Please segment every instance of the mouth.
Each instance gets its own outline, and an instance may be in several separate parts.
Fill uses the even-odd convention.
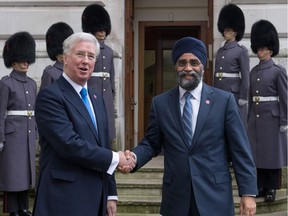
[[[89,71],[88,68],[84,67],[79,67],[78,69],[83,73],[87,73]]]
[[[184,78],[188,80],[192,80],[196,78],[195,77],[194,75],[193,75],[188,74],[184,75]]]
[[[181,74],[180,77],[186,79],[187,80],[191,80],[195,79],[195,75],[194,74],[184,73],[186,74]]]

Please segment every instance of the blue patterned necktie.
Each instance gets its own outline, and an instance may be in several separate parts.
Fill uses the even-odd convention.
[[[190,92],[187,92],[184,94],[185,98],[185,104],[183,110],[183,117],[182,115],[184,128],[187,138],[188,142],[191,146],[193,133],[192,130],[192,106],[191,101],[190,101],[193,96],[192,96]]]
[[[87,92],[86,88],[83,87],[81,91],[80,90],[80,94],[82,98],[83,103],[84,103],[88,111],[92,121],[96,129],[97,129],[97,126],[94,115],[93,115],[91,107],[87,97]]]

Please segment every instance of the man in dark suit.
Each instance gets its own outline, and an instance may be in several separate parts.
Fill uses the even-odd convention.
[[[234,210],[231,177],[227,160],[228,151],[230,151],[241,200],[240,209],[241,215],[255,215],[256,209],[255,196],[257,192],[257,186],[255,169],[249,144],[239,113],[237,105],[233,94],[204,84],[202,79],[206,62],[206,48],[203,42],[191,37],[185,37],[176,42],[172,51],[172,59],[175,66],[179,86],[157,96],[152,101],[148,127],[144,137],[137,147],[133,149],[133,154],[126,150],[125,155],[137,158],[136,166],[132,171],[136,171],[158,154],[164,149],[164,171],[161,208],[160,213],[164,216],[173,216],[177,215],[186,216],[230,216],[234,215]],[[193,98],[187,100],[185,95],[191,93]],[[187,112],[191,115],[182,120],[182,112],[185,117]],[[186,108],[186,103],[190,105],[190,109]],[[123,173],[129,169],[122,169]],[[187,124],[188,119],[193,120]]]
[[[109,203],[107,211],[107,215],[112,216],[116,215],[116,204],[117,196],[115,180],[113,175],[114,171],[117,166],[134,166],[132,160],[126,160],[125,156],[123,152],[113,152],[110,147],[107,117],[102,97],[96,94],[94,89],[88,89],[88,95],[82,94],[83,88],[87,89],[87,81],[91,75],[100,48],[98,42],[91,34],[85,33],[77,33],[68,37],[64,42],[63,48],[64,54],[64,72],[62,76],[52,84],[40,91],[37,97],[35,110],[36,120],[39,129],[41,150],[40,161],[40,173],[34,207],[33,215],[38,216],[62,216],[67,215],[71,216],[88,215],[106,216],[107,199]],[[88,100],[88,108],[83,102],[84,99]]]

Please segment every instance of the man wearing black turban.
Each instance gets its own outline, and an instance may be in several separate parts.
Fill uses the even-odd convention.
[[[160,154],[164,148],[164,171],[161,208],[160,214],[164,216],[173,216],[177,215],[186,216],[224,216],[234,216],[234,207],[232,189],[232,181],[227,160],[228,152],[231,156],[241,199],[240,206],[240,215],[255,215],[256,209],[255,196],[257,192],[257,186],[255,169],[249,144],[239,113],[237,105],[233,94],[209,86],[203,83],[203,76],[206,63],[206,45],[201,41],[192,37],[185,37],[176,42],[172,50],[172,58],[175,68],[179,86],[161,94],[153,98],[151,108],[148,127],[144,137],[137,147],[130,151],[125,151],[126,157],[134,157],[137,161],[136,167],[131,171],[134,172],[142,167],[150,160]],[[121,172],[129,172],[129,168],[123,168]]]

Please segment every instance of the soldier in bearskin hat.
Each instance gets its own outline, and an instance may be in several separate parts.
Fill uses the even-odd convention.
[[[35,42],[32,36],[27,32],[17,32],[10,37],[5,43],[3,51],[3,56],[5,67],[13,69],[9,76],[3,76],[2,80],[5,86],[1,91],[0,118],[1,116],[0,131],[0,191],[4,191],[4,212],[9,212],[11,216],[28,216],[32,214],[29,210],[28,195],[28,189],[35,186],[35,160],[36,126],[34,116],[34,107],[37,89],[36,82],[27,76],[29,65],[35,62]]]
[[[260,20],[253,24],[251,31],[251,49],[257,56],[260,61],[250,72],[249,110],[248,111],[248,135],[254,158],[255,164],[257,168],[258,192],[258,197],[264,197],[265,201],[275,201],[276,189],[281,188],[281,168],[287,166],[287,74],[285,68],[280,65],[275,63],[271,58],[277,55],[279,51],[279,40],[277,31],[273,24],[266,20]]]
[[[228,4],[223,7],[220,12],[217,25],[219,31],[223,36],[225,40],[222,46],[217,52],[215,63],[214,80],[214,86],[223,90],[233,93],[238,105],[240,112],[242,121],[245,127],[247,126],[247,106],[248,100],[249,78],[249,57],[247,48],[238,42],[242,39],[245,29],[245,19],[244,15],[242,11],[237,5],[233,4]]]
[[[49,58],[53,61],[55,61],[55,63],[46,67],[43,72],[41,80],[40,90],[42,89],[53,82],[60,77],[60,76],[63,72],[63,43],[66,38],[73,34],[73,29],[66,23],[62,22],[58,22],[50,26],[46,33],[46,48]]]
[[[82,30],[95,36],[98,41],[100,45],[100,53],[97,58],[95,65],[94,71],[91,76],[88,82],[88,86],[93,86],[96,90],[98,92],[103,96],[108,117],[109,125],[109,131],[111,143],[116,136],[115,125],[115,111],[114,107],[115,85],[115,75],[113,57],[113,51],[110,47],[106,45],[104,41],[111,31],[111,24],[110,17],[108,13],[103,6],[96,4],[92,4],[87,6],[84,10],[82,14]]]

